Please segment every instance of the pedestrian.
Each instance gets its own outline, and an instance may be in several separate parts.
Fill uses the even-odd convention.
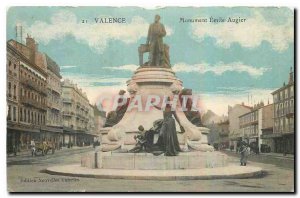
[[[35,154],[35,142],[33,138],[30,143],[31,151],[33,157]]]
[[[238,153],[240,149],[241,145],[241,140],[239,140],[238,142],[237,140],[236,147],[236,153]]]
[[[248,157],[250,153],[250,149],[246,142],[242,141],[239,149],[239,152],[241,156],[240,161],[240,165],[242,166],[246,166]]]

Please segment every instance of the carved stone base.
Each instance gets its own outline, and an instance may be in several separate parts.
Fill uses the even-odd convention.
[[[153,122],[163,118],[163,112],[153,107],[150,108],[150,111],[145,111],[145,106],[149,95],[153,95],[158,96],[162,99],[168,96],[172,98],[175,93],[179,93],[182,89],[182,82],[175,75],[172,69],[168,68],[160,68],[153,66],[151,67],[141,67],[137,69],[131,79],[127,83],[127,89],[130,94],[132,99],[137,96],[141,96],[141,99],[143,108],[141,112],[136,108],[128,109],[119,123],[112,127],[108,128],[104,128],[100,130],[102,137],[102,145],[120,145],[122,149],[126,148],[131,149],[135,144],[134,135],[138,133],[138,128],[141,124],[147,131],[153,126]],[[180,106],[177,106],[176,113],[185,131],[183,135],[178,133],[178,137],[182,145],[187,145],[187,140],[196,141],[200,144],[202,143],[202,133],[207,135],[209,129],[202,127],[197,127],[190,122],[186,117],[183,111],[180,110]],[[180,127],[176,121],[176,130],[180,132]],[[200,148],[198,147],[194,146],[194,148]],[[206,138],[203,139],[206,141],[207,142]]]
[[[81,162],[82,167],[105,169],[112,169],[135,170],[163,170],[186,169],[196,169],[209,168],[224,167],[228,165],[227,159],[227,155],[223,154],[219,152],[208,153],[204,152],[182,152],[177,156],[173,156],[171,157],[162,155],[158,156],[155,156],[149,153],[128,153],[106,152],[97,152],[97,162],[95,162],[95,153],[92,152],[88,155],[82,157]]]

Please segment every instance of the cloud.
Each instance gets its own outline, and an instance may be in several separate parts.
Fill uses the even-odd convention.
[[[126,71],[130,71],[132,72],[136,70],[139,66],[131,64],[132,65],[126,65],[115,67],[102,67],[109,70],[119,70]]]
[[[293,17],[289,17],[285,23],[279,24],[275,24],[270,21],[266,20],[259,11],[254,11],[251,17],[247,18],[245,22],[236,24],[227,22],[214,24],[214,23],[192,24],[192,36],[195,37],[197,41],[201,42],[206,36],[212,37],[216,39],[216,44],[225,48],[229,48],[232,43],[237,42],[244,47],[252,48],[256,47],[260,45],[262,41],[268,41],[272,45],[273,49],[279,51],[283,51],[287,49],[290,43],[293,43],[294,39],[294,21]]]
[[[101,76],[89,74],[82,73],[78,73],[62,72],[63,78],[63,80],[68,79],[69,79],[80,88],[82,88],[82,91],[86,93],[89,100],[90,104],[98,104],[98,98],[102,96],[112,96],[118,94],[119,90],[124,89],[122,90],[126,90],[126,82],[129,78],[118,78],[111,76]]]
[[[189,65],[185,63],[179,63],[175,64],[172,68],[174,72],[188,73],[197,72],[203,74],[207,72],[212,72],[217,75],[222,75],[224,72],[229,71],[234,71],[240,73],[245,72],[249,74],[249,75],[253,77],[257,77],[263,75],[263,73],[269,70],[271,68],[256,68],[252,66],[246,65],[240,62],[234,62],[229,64],[225,64],[221,62],[220,62],[215,65],[210,65],[206,63],[195,64],[193,65]],[[127,71],[134,72],[140,66],[132,64],[128,64],[130,65],[126,65],[111,67],[102,67],[109,70]]]
[[[218,114],[219,115],[227,115],[228,113],[228,105],[233,106],[236,104],[241,104],[243,101],[245,105],[252,106],[257,103],[261,101],[263,101],[265,105],[269,103],[273,103],[273,98],[271,94],[275,89],[263,89],[244,87],[245,88],[239,87],[235,88],[239,90],[243,89],[245,91],[236,91],[228,92],[227,94],[223,93],[222,94],[214,92],[202,94],[200,92],[200,101],[201,99],[203,105],[202,106],[204,111],[211,110]]]
[[[204,92],[197,93],[196,89],[193,94],[199,94],[200,98],[201,106],[203,111],[207,111],[209,109],[213,111],[219,115],[227,114],[227,106],[230,105],[239,104],[243,102],[247,105],[251,106],[258,102],[262,100],[267,104],[268,100],[272,103],[272,97],[271,92],[275,90],[275,88],[262,89],[250,87],[216,87],[216,91],[207,92],[203,93]],[[62,72],[63,79],[70,79],[81,88],[82,88],[83,92],[86,92],[88,97],[91,104],[98,103],[99,97],[104,96],[112,96],[118,94],[118,91],[122,89],[126,90],[126,82],[130,78],[117,78],[113,76],[107,75],[100,76],[95,74],[74,73],[66,72]],[[118,68],[128,68],[130,67],[121,66],[119,67],[110,67],[115,69]],[[248,100],[248,95],[249,97],[249,103]],[[251,95],[252,97],[252,103],[251,100]],[[192,70],[189,72],[193,72]]]
[[[98,53],[102,54],[108,44],[109,40],[119,40],[127,44],[134,43],[139,39],[147,36],[147,32],[149,24],[144,18],[138,16],[134,16],[131,20],[126,23],[97,23],[93,20],[91,20],[87,23],[83,24],[76,16],[75,14],[69,11],[60,11],[53,14],[50,19],[50,24],[43,21],[36,21],[30,26],[25,28],[29,34],[30,34],[39,42],[46,44],[53,40],[62,40],[65,36],[72,35],[79,42],[86,44],[93,49]],[[173,30],[169,27],[166,27],[168,34],[172,34]]]
[[[240,62],[235,62],[227,64],[225,64],[221,62],[218,63],[214,65],[210,65],[207,63],[203,63],[191,65],[189,65],[185,63],[178,63],[176,64],[172,67],[173,71],[183,73],[188,73],[197,72],[203,74],[208,72],[212,72],[217,75],[221,75],[225,72],[228,71],[232,71],[240,73],[244,72],[249,74],[250,76],[254,77],[258,77],[264,74],[264,72],[268,71],[270,68],[260,67],[262,68],[256,68],[252,66],[246,65]],[[103,67],[104,69],[120,71],[127,71],[134,72],[139,66],[132,64],[128,64],[130,65],[126,65],[111,67]]]
[[[127,82],[128,78],[118,78],[110,76],[101,76],[88,74],[76,73],[72,73],[62,72],[63,78],[64,79],[68,79],[72,80],[75,84],[77,84],[81,87],[100,87],[105,86],[103,87],[109,86],[113,87],[114,86],[122,86],[126,85],[126,80]]]
[[[76,68],[78,66],[69,65],[71,66],[67,65],[65,66],[60,66],[61,69],[65,69]]]
[[[187,72],[185,73],[197,72],[203,74],[208,72],[212,72],[217,75],[221,75],[225,72],[227,71],[231,71],[240,73],[245,72],[249,74],[249,75],[253,77],[257,77],[263,75],[263,73],[269,70],[271,68],[266,68],[262,67],[260,68],[256,68],[252,66],[246,65],[240,62],[235,62],[227,64],[225,64],[221,62],[218,63],[214,65],[210,65],[206,63],[195,64],[193,65],[189,65],[185,63],[178,63],[173,66],[173,70],[176,72]]]

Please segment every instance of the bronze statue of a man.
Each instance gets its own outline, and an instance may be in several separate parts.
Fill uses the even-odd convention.
[[[161,66],[163,65],[164,51],[163,37],[167,34],[166,33],[164,25],[160,23],[160,17],[161,16],[157,15],[155,17],[155,22],[150,25],[149,27],[147,39],[147,43],[145,44],[149,45],[149,66]]]

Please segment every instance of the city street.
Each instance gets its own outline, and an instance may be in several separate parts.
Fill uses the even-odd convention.
[[[50,175],[43,172],[45,168],[56,165],[80,163],[80,158],[83,154],[92,150],[92,147],[65,149],[58,151],[52,155],[32,157],[30,155],[26,156],[7,157],[8,190],[12,192],[16,191],[21,192],[44,192],[48,191],[53,192],[86,192],[84,191],[113,192],[123,191],[140,192],[150,191],[161,192],[165,191],[167,192],[176,191],[193,192],[197,191],[202,192],[217,192],[221,191],[226,192],[230,191],[239,192],[291,192],[294,188],[294,159],[291,157],[284,157],[260,155],[250,155],[248,166],[261,166],[265,172],[263,176],[258,178],[244,179],[229,179],[207,180],[173,181],[130,180],[112,179],[100,179],[73,177]],[[238,155],[232,152],[226,151],[229,156],[230,163],[239,163]]]

